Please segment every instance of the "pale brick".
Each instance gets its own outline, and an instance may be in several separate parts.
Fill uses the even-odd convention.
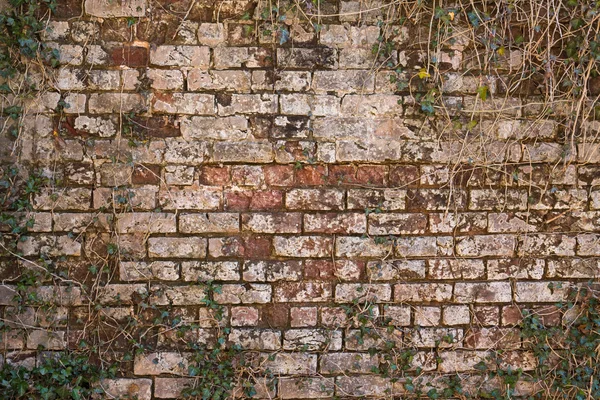
[[[293,93],[295,94],[281,95],[281,111],[283,114],[298,115],[321,116],[334,116],[339,114],[340,110],[340,100],[338,97],[329,95],[316,95]]]
[[[319,214],[304,214],[304,231],[308,233],[338,233],[342,234],[365,233],[367,223],[365,213],[346,213],[342,214],[328,213],[325,214],[321,213]]]
[[[168,352],[161,352],[157,353],[153,353],[136,355],[134,362],[134,375],[151,375],[170,374],[183,375],[187,374],[187,369],[189,362],[187,358],[184,354]]]
[[[389,378],[373,375],[362,375],[358,376],[340,376],[336,377],[336,394],[340,396],[350,396],[363,398],[370,396],[389,396],[392,385]]]
[[[150,69],[146,72],[146,76],[152,81],[151,87],[155,89],[162,90],[183,90],[184,78],[182,72],[175,70],[170,70]]]
[[[115,398],[124,397],[134,397],[140,400],[150,400],[152,396],[152,379],[135,379],[119,378],[117,379],[105,379],[101,381],[101,386],[107,396]]]
[[[236,281],[240,279],[239,267],[239,263],[236,261],[211,262],[207,261],[185,261],[181,263],[181,268],[182,278],[186,281]]]
[[[214,95],[194,93],[156,93],[152,100],[153,111],[156,113],[179,114],[208,115],[215,115],[216,111]]]
[[[398,306],[384,305],[384,315],[386,320],[389,319],[390,323],[395,326],[409,326],[411,323],[411,308],[408,306]]]
[[[288,281],[297,281],[301,279],[303,270],[301,261],[245,261],[243,269],[243,280],[251,282],[265,282]]]
[[[446,302],[450,300],[452,296],[453,287],[452,284],[436,283],[405,283],[394,285],[394,301],[397,302]]]
[[[180,398],[184,389],[190,387],[194,386],[195,378],[162,378],[156,377],[154,380],[154,396],[161,399],[165,398],[169,399]]]
[[[260,329],[232,329],[228,339],[235,344],[239,344],[242,348],[252,350],[278,350],[281,346],[281,332],[277,331]]]
[[[210,90],[244,92],[250,92],[251,83],[250,72],[246,71],[229,70],[223,71],[213,70],[215,71],[206,71],[199,69],[193,69],[188,72],[187,81],[188,85],[187,86],[190,91]]]
[[[273,374],[292,375],[307,375],[316,373],[317,369],[317,354],[295,353],[286,353],[288,352],[274,354],[272,359],[266,355],[262,357],[261,367],[270,370]]]
[[[225,27],[223,23],[201,23],[198,30],[198,40],[201,45],[207,45],[205,46],[215,47],[225,42],[226,38],[226,31]]]
[[[216,162],[235,162],[258,163],[268,163],[273,161],[274,156],[273,147],[271,143],[264,141],[242,141],[240,142],[218,142],[214,144],[212,160]]]
[[[309,399],[316,399],[329,398],[333,397],[335,387],[334,382],[334,378],[319,377],[311,378],[284,378],[279,380],[279,394],[282,399],[294,399],[298,398]]]
[[[510,282],[467,283],[457,282],[455,286],[454,297],[454,301],[461,303],[508,303],[512,301],[512,290]]]
[[[178,264],[170,261],[155,261],[151,262],[135,261],[121,261],[119,264],[119,273],[121,281],[146,281],[158,279],[171,281],[176,280],[179,278]]]
[[[171,233],[176,232],[176,214],[160,213],[125,213],[127,214],[122,214],[117,217],[117,232],[122,233]]]
[[[226,117],[204,117],[196,116],[189,118],[185,118],[181,120],[181,132],[183,137],[187,139],[207,139],[233,141],[251,139],[249,132],[248,118],[237,115]]]
[[[368,276],[371,280],[380,281],[407,280],[425,278],[426,270],[426,265],[424,260],[386,260],[384,261],[369,261],[366,268]]]
[[[257,233],[301,233],[302,218],[302,214],[298,213],[254,213],[250,214],[242,214],[242,230]]]
[[[96,94],[90,94],[88,105],[89,112],[93,114],[110,113],[115,114],[133,112],[137,113],[145,111],[147,108],[147,103],[142,95],[133,93],[104,93]]]
[[[253,283],[247,285],[229,284],[222,285],[221,293],[215,293],[214,296],[215,301],[224,304],[240,304],[267,303],[271,301],[272,287],[267,284],[257,284]]]
[[[386,284],[367,284],[357,283],[349,284],[337,284],[335,291],[335,301],[339,303],[351,303],[356,301],[363,302],[386,302],[391,300],[392,289],[390,285]]]
[[[210,51],[208,47],[200,46],[190,46],[184,45],[178,46],[166,45],[162,45],[150,50],[150,63],[154,65],[163,66],[177,66],[207,69],[210,64]]]
[[[293,282],[284,282],[275,286],[275,302],[324,302],[332,300],[332,288],[330,283],[314,282],[301,282],[297,283]]]
[[[453,255],[454,238],[450,237],[400,237],[395,240],[395,254],[399,257],[424,257],[447,256]]]
[[[458,305],[460,306],[447,306],[443,307],[443,324],[448,325],[468,325],[470,322],[470,311],[468,306]]]
[[[205,305],[206,291],[204,287],[196,285],[184,286],[171,286],[155,285],[151,287],[149,300],[147,301],[152,305],[165,305],[182,306]]]
[[[374,238],[352,237],[336,237],[335,253],[337,257],[385,257],[393,252],[392,241],[385,239],[377,242]]]
[[[285,331],[284,334],[283,346],[284,350],[294,350],[309,351],[326,350],[333,351],[340,350],[342,345],[342,332],[337,330],[305,329],[291,329]]]
[[[474,236],[457,238],[456,251],[459,256],[481,257],[486,256],[513,256],[516,248],[516,241],[514,236],[510,235],[498,235],[482,236],[476,235]]]
[[[219,47],[214,49],[214,68],[220,70],[220,69],[237,68],[258,68],[268,66],[272,64],[271,53],[268,49],[264,48],[250,47]]]
[[[331,238],[318,236],[302,236],[288,237],[276,236],[273,241],[273,244],[276,254],[280,256],[295,257],[327,257],[331,256],[333,248],[333,243]]]
[[[429,268],[428,276],[432,279],[458,279],[462,280],[467,279],[484,279],[485,275],[485,265],[483,260],[453,259],[436,260],[428,260]]]
[[[218,98],[218,115],[227,116],[237,114],[276,114],[278,111],[279,96],[274,94],[233,94],[228,96],[227,101],[225,102]]]
[[[515,300],[520,303],[554,303],[562,301],[566,298],[570,284],[566,282],[557,282],[517,282],[516,287]]]
[[[142,17],[145,15],[147,6],[147,0],[112,1],[108,0],[85,0],[85,10],[87,14],[97,17],[105,18],[124,17]]]
[[[171,237],[152,237],[148,239],[148,254],[150,258],[202,258],[206,256],[207,252],[207,242],[206,238],[194,237],[179,237],[175,238]]]
[[[166,210],[216,210],[220,207],[221,201],[221,190],[218,188],[203,186],[205,187],[191,186],[180,189],[172,188],[167,191],[163,191],[159,192],[159,204]]]
[[[179,217],[179,231],[182,233],[234,233],[239,231],[239,227],[240,221],[239,214],[235,213],[199,213],[197,214],[181,214]]]
[[[367,70],[353,70],[351,71],[316,71],[313,76],[313,80],[312,87],[316,93],[321,93],[333,91],[339,93],[369,93],[374,91],[374,73]]]

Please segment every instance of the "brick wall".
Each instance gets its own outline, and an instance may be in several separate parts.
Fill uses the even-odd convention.
[[[372,372],[386,362],[376,349],[388,343],[414,350],[413,365],[426,375],[475,373],[474,366],[494,349],[502,349],[505,364],[528,371],[536,362],[519,337],[520,309],[536,309],[552,324],[555,303],[562,300],[569,286],[597,277],[599,270],[600,191],[596,191],[600,160],[595,142],[568,143],[558,108],[553,119],[540,112],[536,97],[507,96],[497,82],[519,55],[513,53],[498,61],[497,76],[464,74],[472,62],[465,43],[459,41],[438,54],[445,83],[444,103],[457,122],[475,112],[485,115],[473,131],[423,115],[413,93],[398,90],[389,78],[400,64],[409,78],[422,68],[427,29],[384,26],[379,22],[386,8],[355,1],[324,1],[318,30],[293,13],[275,20],[252,1],[61,1],[45,38],[60,50],[62,64],[50,90],[33,99],[19,140],[3,137],[2,163],[41,171],[52,182],[32,196],[35,224],[18,244],[21,260],[4,257],[0,300],[7,318],[43,327],[39,314],[13,310],[18,271],[30,268],[25,260],[51,259],[68,273],[67,281],[53,280],[35,289],[40,296],[59,300],[58,327],[25,331],[17,326],[3,335],[4,358],[31,364],[39,345],[55,351],[76,347],[92,299],[118,327],[132,315],[142,324],[144,313],[166,309],[197,325],[184,340],[205,341],[214,326],[203,322],[210,314],[203,301],[205,290],[195,282],[214,281],[222,286],[213,299],[224,307],[230,341],[263,356],[262,366],[280,378],[274,388],[257,385],[257,398],[319,398],[403,394],[404,385]],[[185,378],[188,353],[161,326],[145,337],[145,349],[123,364],[120,378],[105,384],[115,395],[136,394],[140,400],[177,397],[190,378]],[[370,313],[378,334],[364,338],[349,309],[362,307]],[[90,265],[108,267],[108,277],[94,294]],[[384,56],[372,50],[382,40],[395,42],[396,50]],[[487,102],[476,97],[483,81],[490,88]],[[102,334],[127,342],[108,326]],[[61,118],[54,112],[60,100],[67,104]],[[116,345],[114,358],[123,357]]]

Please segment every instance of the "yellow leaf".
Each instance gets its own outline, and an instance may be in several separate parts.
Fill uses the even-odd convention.
[[[419,71],[418,75],[420,79],[430,78],[430,74],[423,68]]]
[[[505,50],[504,46],[502,46],[498,48],[497,53],[501,56],[503,56],[505,54]]]
[[[453,12],[449,12],[448,15],[450,19],[450,21],[453,21],[455,16],[455,13]]]

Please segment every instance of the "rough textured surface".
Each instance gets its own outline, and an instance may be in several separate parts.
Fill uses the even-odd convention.
[[[527,370],[532,362],[513,324],[516,307],[550,305],[562,299],[569,282],[587,281],[600,275],[600,192],[596,192],[600,168],[596,142],[581,143],[566,151],[554,121],[524,116],[521,98],[508,99],[519,109],[517,120],[503,121],[474,140],[462,131],[454,135],[420,113],[408,93],[390,87],[388,63],[375,72],[371,48],[381,35],[376,15],[355,13],[361,6],[359,1],[334,1],[328,18],[319,32],[297,25],[286,43],[254,31],[254,24],[264,24],[251,1],[163,1],[164,11],[143,0],[85,0],[82,19],[52,22],[69,33],[55,39],[71,58],[61,66],[57,88],[71,99],[59,141],[50,139],[59,93],[48,93],[34,109],[41,112],[24,132],[32,140],[19,154],[2,153],[3,164],[16,162],[36,166],[60,182],[33,196],[35,224],[18,248],[24,258],[57,257],[74,264],[103,256],[109,242],[121,250],[111,266],[116,272],[97,300],[115,313],[139,306],[143,297],[150,306],[171,306],[194,322],[207,315],[199,281],[223,284],[214,300],[226,307],[225,324],[233,327],[229,339],[250,350],[279,352],[266,366],[281,378],[276,388],[259,390],[257,397],[291,399],[401,395],[402,387],[370,372],[383,361],[367,350],[382,345],[374,339],[358,340],[343,306],[368,302],[378,317],[391,319],[397,330],[386,336],[416,350],[423,370],[448,373],[472,371],[492,347],[513,351],[516,365]],[[140,399],[175,398],[190,382],[185,378],[186,354],[164,340],[147,346],[154,352],[137,355],[120,378],[106,383],[111,396],[134,395]],[[60,297],[74,329],[54,332],[36,331],[25,340],[8,342],[8,350],[64,350],[73,344],[77,306],[86,301],[76,288]],[[458,72],[466,65],[459,45],[445,59],[448,94],[468,110],[476,86]],[[189,17],[185,24],[162,13],[169,8]],[[0,286],[0,305],[11,305],[11,295]],[[83,42],[76,33],[82,20],[90,33]],[[390,66],[413,60],[393,52]],[[1,270],[2,278],[13,279],[8,268]],[[406,42],[407,52],[418,45]]]

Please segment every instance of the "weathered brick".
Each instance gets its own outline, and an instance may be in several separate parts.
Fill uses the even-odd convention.
[[[180,46],[164,45],[162,46],[158,46],[150,51],[150,62],[152,65],[163,66],[177,66],[207,69],[210,63],[210,51],[208,47],[200,46],[192,46],[182,45]]]
[[[344,284],[337,284],[335,291],[335,301],[339,303],[351,303],[355,301],[382,302],[390,301],[392,292],[391,286],[387,284],[373,284],[351,283]]]
[[[292,189],[286,193],[286,207],[290,209],[299,210],[342,210],[344,206],[343,202],[344,194],[342,191],[331,189]]]
[[[272,52],[268,48],[246,47],[219,47],[214,49],[214,68],[220,70],[220,69],[237,68],[258,68],[271,66],[273,62]]]
[[[118,17],[142,17],[146,14],[146,9],[148,5],[146,0],[132,0],[125,2],[120,1],[116,2],[113,2],[109,0],[85,0],[85,10],[87,14],[94,16],[103,18]]]
[[[170,261],[154,261],[149,263],[141,261],[121,261],[119,264],[119,273],[121,281],[146,281],[158,279],[159,280],[167,280],[171,281],[179,279],[179,269],[177,263]]]
[[[278,350],[281,346],[281,332],[278,331],[258,329],[232,329],[229,335],[229,340],[245,349],[256,350]]]
[[[180,375],[187,373],[188,360],[184,354],[165,352],[161,352],[159,353],[140,354],[136,356],[134,362],[134,375],[145,375],[176,374]]]
[[[236,281],[240,279],[239,265],[237,261],[224,261],[220,262],[200,261],[185,261],[181,263],[181,270],[182,278],[186,281]]]
[[[300,280],[302,276],[302,263],[298,261],[293,261],[248,261],[244,263],[243,271],[242,273],[244,281],[255,282],[296,281]]]
[[[254,283],[243,285],[235,284],[228,284],[222,285],[221,293],[215,293],[214,295],[215,301],[224,304],[240,304],[267,303],[271,301],[271,297],[272,289],[270,285],[266,284],[257,284]]]
[[[159,204],[166,210],[216,210],[220,207],[221,199],[221,190],[213,187],[205,187],[191,186],[183,188],[176,188],[172,187],[167,190],[159,192]]]
[[[276,302],[325,302],[331,300],[332,296],[332,287],[330,283],[312,282],[301,282],[297,283],[293,282],[283,282],[275,286],[275,293],[274,297]]]
[[[244,231],[248,231],[256,233],[297,233],[301,232],[302,216],[300,213],[253,213],[249,214],[242,214],[242,228]]]
[[[324,214],[304,214],[304,231],[312,233],[338,233],[343,234],[362,233],[366,233],[366,217],[364,213],[345,213],[343,214],[328,213]]]
[[[405,284],[396,284],[394,287],[394,302],[442,302],[449,301],[452,296],[453,287],[451,284],[435,283],[409,283]]]
[[[566,282],[559,282],[554,281],[550,282],[517,282],[516,285],[515,300],[520,303],[542,303],[549,302],[556,303],[564,300],[567,294],[568,289],[570,285]]]
[[[313,329],[292,329],[284,331],[284,335],[283,346],[284,350],[296,350],[309,351],[324,350],[326,349],[332,351],[340,350],[342,345],[342,332],[335,330]]]
[[[206,248],[207,242],[205,238],[193,237],[180,237],[176,238],[170,237],[152,237],[148,239],[148,254],[150,258],[201,258],[206,256],[207,252]]]
[[[152,396],[152,379],[136,379],[118,378],[116,379],[103,379],[101,385],[107,396],[111,396],[116,398],[124,396],[134,396],[140,400],[150,400]]]
[[[239,232],[239,214],[235,213],[197,213],[195,214],[181,214],[179,217],[179,231],[182,233],[234,233]]]
[[[480,260],[458,259],[440,259],[436,260],[428,260],[428,276],[432,279],[485,279],[485,266],[484,261]]]
[[[454,297],[454,301],[462,303],[507,303],[512,301],[512,289],[509,282],[468,283],[459,282],[455,284]]]
[[[122,233],[171,233],[176,231],[176,214],[160,213],[127,213],[118,216],[116,224],[117,232]]]
[[[161,92],[159,93],[155,93],[152,99],[152,107],[154,113],[205,115],[215,115],[216,111],[215,100],[214,95],[193,93],[176,93]]]
[[[386,260],[384,261],[369,261],[366,266],[368,277],[372,280],[378,281],[399,280],[407,280],[424,278],[426,273],[426,265],[424,260]]]
[[[285,378],[280,380],[278,389],[281,399],[289,399],[302,398],[309,399],[332,398],[335,390],[334,382],[334,378],[329,378],[323,377],[321,378]]]
[[[379,214],[375,213],[369,215],[369,234],[374,235],[395,235],[418,234],[424,234],[427,226],[427,216],[420,214],[399,214],[383,213]]]
[[[193,69],[188,72],[187,79],[187,84],[188,90],[194,91],[207,90],[229,91],[244,92],[248,92],[250,89],[250,73],[246,71],[229,70],[223,71],[213,70],[215,71],[206,71],[199,69]]]
[[[231,141],[249,139],[249,128],[247,118],[238,115],[227,117],[206,117],[196,116],[189,118],[181,119],[181,132],[183,137],[187,139],[205,139],[224,140]]]
[[[273,242],[275,253],[280,256],[295,257],[327,257],[332,254],[333,246],[333,242],[331,238],[318,236],[304,236],[288,237],[276,236]]]
[[[476,235],[474,236],[457,238],[457,242],[456,247],[458,255],[463,256],[479,257],[486,256],[510,256],[514,255],[516,244],[515,236],[510,235],[496,235],[484,236]]]

